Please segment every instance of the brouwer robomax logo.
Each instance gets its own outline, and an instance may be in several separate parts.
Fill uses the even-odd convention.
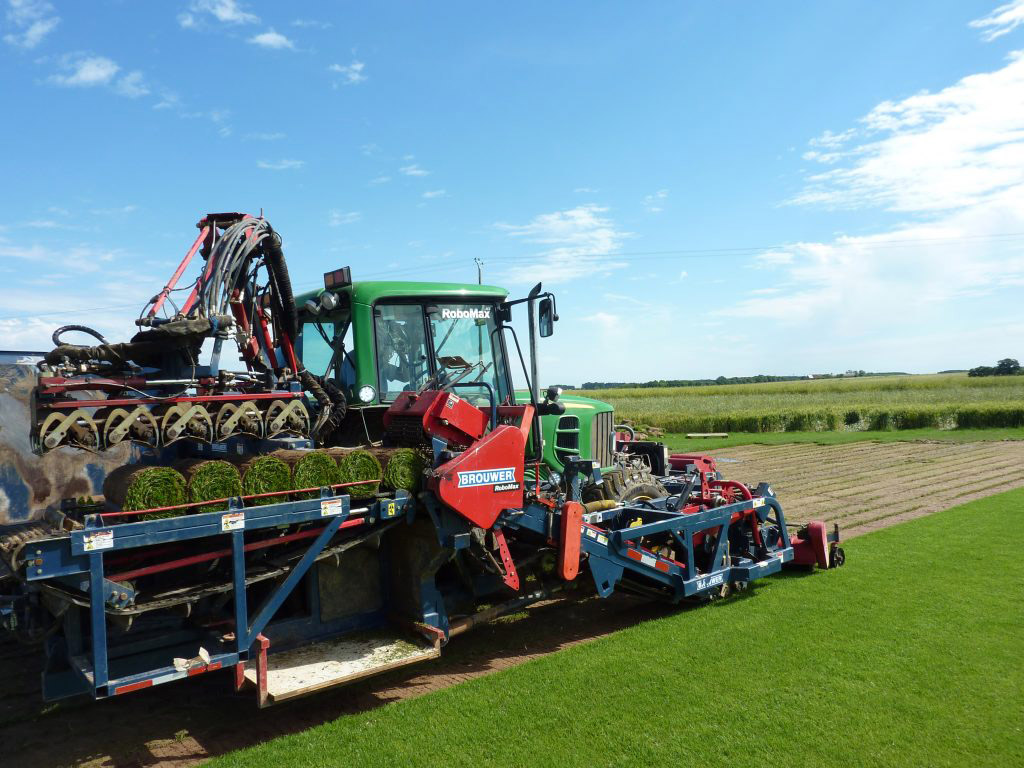
[[[516,484],[515,468],[492,469],[458,472],[458,488],[464,488],[505,484]]]
[[[467,308],[465,309],[442,309],[442,319],[490,319],[490,308]]]

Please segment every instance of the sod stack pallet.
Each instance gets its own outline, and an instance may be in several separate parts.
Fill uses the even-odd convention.
[[[188,502],[200,502],[228,498],[242,495],[242,480],[238,467],[226,461],[220,460],[186,459],[175,464],[175,468],[185,477]],[[222,511],[228,508],[228,502],[222,502],[218,504],[206,505],[197,509],[201,512],[209,512]]]
[[[131,511],[181,505],[187,502],[186,481],[183,475],[173,468],[141,465],[124,465],[113,470],[104,480],[103,489],[104,496],[108,503],[124,511]],[[185,513],[184,509],[153,513],[142,516],[143,521],[176,516]]]

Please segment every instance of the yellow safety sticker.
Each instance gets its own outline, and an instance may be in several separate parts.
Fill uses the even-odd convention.
[[[85,551],[95,551],[113,548],[113,530],[106,530],[104,531],[98,531],[90,535],[86,535],[83,540],[83,546]]]
[[[336,499],[325,499],[321,501],[321,515],[325,517],[328,516],[334,516],[343,513],[343,503],[342,499],[338,498]]]
[[[222,531],[226,532],[238,530],[243,530],[245,526],[245,512],[233,512],[222,515],[221,524]]]

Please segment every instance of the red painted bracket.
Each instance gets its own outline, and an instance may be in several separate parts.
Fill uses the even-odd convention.
[[[499,553],[501,557],[505,571],[503,575],[504,583],[512,589],[518,591],[520,584],[518,574],[513,560],[510,553],[503,531],[499,528],[492,531],[499,548]]]
[[[559,561],[559,574],[563,580],[571,581],[575,579],[579,571],[582,530],[582,517],[585,509],[580,503],[569,501],[562,507],[561,521]]]

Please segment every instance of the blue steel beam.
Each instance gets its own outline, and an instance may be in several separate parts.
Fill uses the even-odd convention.
[[[337,531],[347,515],[337,515],[330,522],[310,546],[282,584],[270,594],[258,611],[255,619],[247,626],[246,650],[263,630],[299,581],[306,573],[322,550]],[[241,633],[245,623],[239,623],[236,628],[236,634]],[[246,618],[236,614],[237,620]]]

